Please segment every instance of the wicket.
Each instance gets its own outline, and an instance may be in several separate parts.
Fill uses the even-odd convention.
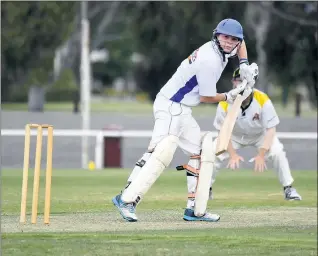
[[[50,224],[50,209],[51,189],[52,167],[53,138],[53,126],[46,124],[27,124],[25,127],[25,136],[24,155],[23,174],[22,189],[21,204],[20,223],[26,223],[27,192],[28,186],[29,155],[30,155],[30,144],[31,128],[37,128],[36,150],[35,161],[34,176],[33,191],[32,208],[31,223],[35,225],[37,221],[38,209],[39,186],[40,180],[41,157],[42,149],[42,133],[43,129],[47,128],[47,155],[46,172],[45,195],[44,220],[44,224]]]

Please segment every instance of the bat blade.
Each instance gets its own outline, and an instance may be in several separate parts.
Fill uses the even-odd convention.
[[[219,133],[217,141],[216,152],[215,151],[216,156],[220,155],[225,152],[227,151],[228,146],[236,120],[240,111],[240,108],[242,103],[244,99],[242,95],[240,93],[236,98],[232,106],[226,116],[223,123]]]

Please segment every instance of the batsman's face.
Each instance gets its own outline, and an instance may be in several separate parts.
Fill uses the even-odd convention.
[[[234,48],[240,44],[240,42],[238,38],[232,36],[221,34],[219,34],[218,37],[218,41],[220,42],[220,46],[221,46],[225,53],[231,53],[234,49]]]

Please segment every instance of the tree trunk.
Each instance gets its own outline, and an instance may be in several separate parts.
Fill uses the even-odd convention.
[[[90,39],[91,51],[98,49],[102,46],[104,47],[103,43],[121,38],[120,32],[118,36],[107,33],[107,28],[111,27],[114,22],[114,18],[118,13],[119,7],[124,4],[121,2],[97,2],[92,8],[88,8],[88,17],[90,20],[101,13],[103,13],[102,18],[92,25],[97,27],[96,31],[91,29]],[[82,9],[78,8],[74,22],[76,24],[73,32],[66,42],[63,43],[56,51],[56,58],[59,57],[59,63],[56,63],[56,66],[60,67],[56,72],[56,78],[65,68],[70,68],[73,70],[78,68],[77,60],[81,50],[80,44],[81,26],[81,10]],[[79,76],[76,73],[75,76]]]
[[[254,2],[248,2],[247,6],[247,10],[245,14],[245,18],[247,21],[248,27],[252,29],[255,35],[257,58],[256,62],[259,67],[259,78],[257,84],[258,88],[268,94],[269,88],[269,82],[267,72],[268,72],[267,65],[267,57],[265,49],[265,44],[267,37],[268,32],[271,22],[271,13],[263,9],[258,3]],[[269,8],[272,4],[272,2],[264,2],[263,4]]]
[[[43,112],[44,108],[45,98],[45,90],[43,86],[42,87],[36,86],[32,86],[31,88],[30,86],[28,97],[28,110],[31,112]]]

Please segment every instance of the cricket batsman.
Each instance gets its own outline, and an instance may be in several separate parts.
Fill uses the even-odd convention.
[[[178,146],[189,156],[188,168],[186,168],[189,197],[184,215],[184,220],[197,221],[218,221],[221,216],[206,212],[206,208],[209,197],[209,188],[211,183],[212,173],[210,175],[207,183],[200,183],[198,178],[201,173],[205,174],[212,170],[215,156],[212,152],[212,133],[210,132],[201,137],[201,129],[192,115],[192,108],[202,103],[217,103],[223,101],[231,104],[238,94],[244,90],[244,95],[249,95],[255,82],[253,76],[253,71],[257,65],[249,65],[247,58],[247,51],[243,34],[243,29],[240,23],[233,19],[225,19],[220,22],[213,32],[212,40],[208,41],[183,60],[174,74],[161,89],[157,95],[153,107],[153,112],[155,120],[152,137],[147,150],[137,162],[129,177],[126,185],[122,192],[113,198],[112,201],[124,219],[130,222],[134,222],[138,220],[136,213],[136,206],[144,196],[171,161]],[[228,58],[238,56],[241,70],[241,75],[247,83],[240,85],[226,93],[217,94],[216,84],[228,62]],[[196,194],[197,189],[204,191]],[[202,185],[206,189],[201,189]],[[204,178],[199,180],[206,181]]]
[[[292,186],[294,180],[291,174],[289,163],[283,145],[276,136],[276,127],[280,122],[272,102],[266,94],[254,88],[249,96],[242,102],[241,109],[241,113],[237,119],[233,130],[231,139],[229,143],[227,152],[216,157],[215,162],[210,190],[210,199],[212,199],[212,184],[215,182],[217,173],[220,169],[221,163],[230,158],[227,167],[231,169],[239,168],[239,162],[245,160],[237,152],[238,149],[249,146],[257,148],[257,155],[249,161],[254,163],[254,170],[257,172],[263,172],[266,168],[266,161],[271,161],[280,183],[283,188],[284,194],[286,200],[301,200],[301,196],[297,192]],[[214,122],[214,126],[218,131],[221,127],[228,110],[231,106],[226,102],[219,102]],[[242,79],[239,67],[233,73],[232,83],[234,88],[241,83]],[[216,139],[213,146],[216,147]]]

